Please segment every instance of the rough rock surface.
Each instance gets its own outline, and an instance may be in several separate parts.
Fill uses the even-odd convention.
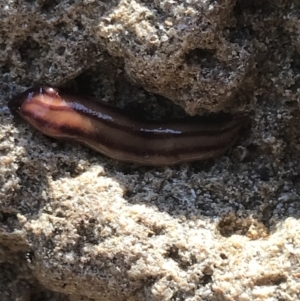
[[[300,296],[300,225],[298,221],[300,214],[300,127],[299,123],[300,33],[299,5],[298,1],[215,1],[177,0],[151,1],[123,0],[101,1],[0,0],[0,285],[0,300],[49,301],[180,300],[298,300]],[[215,160],[167,168],[147,168],[117,163],[79,145],[47,139],[25,124],[13,118],[5,104],[13,94],[37,83],[72,87],[80,92],[100,97],[128,111],[138,112],[150,119],[185,114],[174,103],[178,104],[191,115],[223,111],[231,113],[253,111],[251,128],[232,151]]]

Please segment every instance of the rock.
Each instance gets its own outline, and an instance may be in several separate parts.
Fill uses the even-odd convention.
[[[0,0],[0,234],[0,300],[52,300],[146,301],[191,300],[299,300],[299,194],[299,148],[299,31],[298,4],[291,1],[266,1],[262,3],[239,1],[136,1],[132,0],[106,1],[10,1]],[[6,106],[8,99],[14,94],[36,83],[71,87],[79,92],[99,97],[127,111],[137,112],[149,119],[177,116],[224,112],[235,114],[252,110],[252,124],[237,145],[225,155],[214,160],[166,168],[138,167],[113,161],[82,146],[45,137],[11,115]]]

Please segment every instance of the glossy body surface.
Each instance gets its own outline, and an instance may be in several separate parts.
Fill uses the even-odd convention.
[[[242,128],[248,120],[247,116],[234,117],[229,120],[211,121],[212,122],[195,120],[164,123],[160,122],[152,123],[135,120],[123,114],[121,110],[112,107],[101,101],[87,97],[69,94],[59,89],[48,87],[35,87],[27,90],[9,101],[8,106],[13,113],[19,116],[45,135],[56,138],[70,139],[81,143],[113,159],[144,165],[163,166],[217,157],[227,151],[236,141]]]

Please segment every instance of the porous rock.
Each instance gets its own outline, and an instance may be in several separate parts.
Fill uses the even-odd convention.
[[[249,1],[136,1],[132,0],[98,1],[89,0],[81,1],[12,1],[0,0],[0,209],[0,299],[4,301],[17,300],[87,300],[131,300],[299,300],[299,215],[300,211],[299,198],[299,99],[299,6],[297,2],[280,0],[259,2]],[[223,111],[234,113],[252,110],[252,124],[236,147],[230,152],[216,160],[166,168],[146,168],[117,163],[83,147],[46,138],[12,116],[5,105],[13,93],[37,83],[75,87],[78,91],[98,96],[125,109],[141,105],[149,116],[156,116],[172,110],[172,103],[163,104],[167,98],[178,104],[190,115]]]

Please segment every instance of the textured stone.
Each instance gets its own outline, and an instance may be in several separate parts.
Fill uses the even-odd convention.
[[[299,176],[300,165],[299,86],[300,63],[299,30],[299,3],[291,1],[179,1],[69,1],[0,1],[0,299],[6,301],[111,300],[146,301],[179,300],[299,300],[300,193]],[[81,146],[46,138],[12,116],[5,105],[11,95],[37,83],[70,86],[80,92],[100,97],[128,111],[137,112],[149,119],[185,114],[175,103],[192,115],[224,111],[233,113],[253,110],[251,128],[230,152],[215,160],[167,168],[143,168],[115,162]]]

